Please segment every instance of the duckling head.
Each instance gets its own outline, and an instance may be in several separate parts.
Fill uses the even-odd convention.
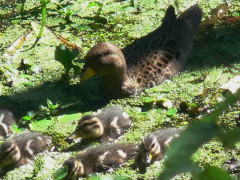
[[[102,136],[104,132],[104,128],[102,123],[99,118],[95,116],[90,116],[90,115],[82,118],[79,122],[75,131],[69,136],[67,140],[71,140],[70,141],[79,137],[81,137],[85,139],[93,139],[98,138]]]
[[[156,136],[152,135],[149,135],[142,139],[143,153],[142,160],[144,164],[148,165],[152,164],[155,160],[160,160],[158,159],[162,158],[161,146],[158,141]]]
[[[0,109],[0,140],[3,140],[9,136],[12,131],[12,127],[11,127],[14,122],[16,122],[16,119],[12,112],[8,111],[9,110]]]
[[[1,124],[3,125],[0,125],[0,139],[1,141],[5,139],[6,136],[7,138],[7,130],[6,132],[7,128],[5,124]],[[1,117],[0,116],[0,118],[1,118]]]
[[[0,169],[10,166],[14,166],[20,159],[21,157],[21,153],[19,147],[13,142],[6,142],[2,144],[0,148]]]
[[[68,169],[68,174],[66,178],[64,178],[69,180],[70,179],[72,180],[79,179],[77,178],[84,175],[84,166],[81,161],[75,158],[71,158],[69,159],[68,160],[64,162],[63,166],[67,167]]]

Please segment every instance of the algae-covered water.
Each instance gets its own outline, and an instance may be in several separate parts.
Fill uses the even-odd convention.
[[[193,51],[184,70],[175,77],[153,88],[146,90],[138,95],[123,99],[113,100],[108,101],[98,96],[92,86],[85,88],[80,85],[80,75],[71,69],[67,77],[63,75],[65,71],[64,67],[55,57],[55,50],[58,45],[64,43],[49,30],[45,28],[42,36],[36,45],[32,47],[37,37],[41,21],[41,5],[39,0],[14,1],[2,0],[0,5],[0,108],[6,108],[12,110],[19,120],[18,127],[15,131],[32,130],[42,131],[53,137],[53,141],[58,151],[54,152],[45,152],[35,157],[31,163],[10,171],[2,178],[7,180],[32,179],[42,180],[49,179],[54,179],[54,175],[64,161],[76,153],[71,147],[77,145],[73,143],[69,144],[65,140],[74,130],[77,124],[77,120],[83,116],[106,106],[115,105],[121,105],[129,114],[133,121],[133,126],[119,142],[130,142],[139,143],[143,136],[157,129],[165,127],[187,127],[193,122],[208,114],[214,109],[216,104],[223,101],[230,92],[231,87],[239,85],[239,82],[230,84],[228,88],[220,88],[240,73],[240,18],[240,5],[239,1],[194,0],[190,2],[186,0],[167,1],[149,0],[138,1],[130,0],[116,0],[92,1],[80,0],[72,1],[52,0],[47,5],[47,17],[45,25],[56,34],[63,37],[73,44],[81,48],[78,57],[73,60],[72,64],[82,69],[82,61],[90,48],[99,42],[109,41],[123,47],[130,43],[135,39],[147,34],[159,26],[166,10],[169,5],[173,5],[176,9],[176,13],[179,14],[192,5],[198,3],[203,11],[203,21],[199,30],[195,37]],[[192,158],[200,167],[215,166],[228,170],[230,165],[225,162],[231,159],[240,160],[240,148],[239,143],[231,150],[225,148],[216,138],[210,142],[205,144],[196,152]],[[104,175],[119,176],[131,179],[155,179],[163,168],[163,160],[148,167],[146,173],[142,174],[127,165]],[[240,106],[238,102],[219,118],[218,125],[226,131],[240,126],[239,118]],[[26,32],[29,33],[24,41],[16,46],[13,42]],[[190,174],[182,174],[174,179],[191,179]],[[237,178],[239,171],[231,176]],[[26,2],[22,10],[21,2]],[[101,173],[96,175],[102,177]]]

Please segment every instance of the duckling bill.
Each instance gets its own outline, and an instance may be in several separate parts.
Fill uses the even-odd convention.
[[[68,174],[66,178],[64,179],[73,180],[78,179],[78,178],[83,176],[87,176],[92,173],[99,172],[103,172],[119,166],[122,165],[130,159],[135,157],[137,153],[137,146],[133,144],[109,144],[107,145],[102,145],[94,147],[89,148],[80,153],[77,157],[71,158],[64,162],[63,166],[67,166],[68,168]]]
[[[101,76],[101,80],[99,83],[99,91],[103,96],[112,97],[119,97],[133,94],[144,89],[153,87],[161,83],[166,79],[168,79],[179,73],[186,63],[192,49],[194,36],[200,24],[202,16],[202,12],[198,5],[194,5],[181,14],[180,16],[176,17],[174,7],[170,6],[167,10],[161,26],[147,35],[136,40],[132,43],[121,50],[117,45],[108,42],[100,43],[90,49],[85,58],[85,64],[82,71],[82,81],[85,81],[94,76]]]
[[[158,160],[161,160],[163,157],[165,152],[169,145],[169,144],[173,139],[178,137],[180,132],[182,131],[182,129],[176,128],[171,128],[167,129],[164,129],[158,130],[154,133],[148,135],[144,138],[142,140],[140,157],[142,161],[145,165],[149,165],[153,163]]]
[[[16,119],[12,112],[7,110],[1,109],[0,112],[0,140],[3,140],[9,136],[12,132],[12,127],[13,123],[17,122],[16,121]]]
[[[124,134],[131,125],[131,120],[128,115],[121,107],[117,106],[111,106],[111,107],[101,110],[98,111],[98,112],[91,115],[85,116],[81,119],[80,120],[75,131],[69,136],[68,140],[72,140],[81,137],[86,140],[98,140],[103,143],[114,141]]]
[[[51,142],[51,138],[40,133],[36,132],[29,132],[27,133],[19,134],[1,144],[0,149],[0,169],[4,171],[6,171],[10,170],[15,167],[17,167],[23,165],[27,163],[37,154],[44,151],[46,148]]]

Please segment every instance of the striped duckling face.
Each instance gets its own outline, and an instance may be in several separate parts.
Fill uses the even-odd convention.
[[[13,141],[9,141],[4,143],[0,146],[0,169],[4,169],[2,168],[10,166],[16,164],[18,164],[16,163],[20,160],[21,156],[21,153],[19,148]]]
[[[74,158],[71,158],[64,162],[63,166],[67,166],[68,168],[68,174],[66,178],[64,179],[73,180],[74,180],[82,176],[87,176],[92,173],[99,172],[103,172],[113,168],[115,168],[122,165],[127,161],[137,155],[137,146],[133,144],[108,144],[106,145],[104,144],[99,146],[87,148],[87,149],[81,152],[80,152],[78,156]]]
[[[84,117],[80,120],[75,131],[70,136],[67,140],[72,140],[81,137],[84,139],[99,139],[101,143],[109,142],[113,141],[117,139],[125,133],[127,129],[131,126],[131,120],[128,115],[121,107],[117,106],[113,106],[102,110],[98,110],[98,112],[92,114]]]
[[[19,134],[9,140],[5,141],[0,147],[0,168],[4,170],[8,170],[21,165],[28,163],[32,157],[37,154],[45,150],[47,146],[51,143],[51,138],[40,133],[34,132],[29,132],[27,133]]]
[[[84,167],[81,161],[76,158],[71,158],[69,159],[68,160],[64,162],[63,166],[67,166],[68,168],[68,174],[66,178],[65,176],[65,180],[77,180],[79,176],[80,177],[84,175]]]
[[[102,136],[104,132],[104,128],[102,123],[98,117],[89,115],[82,118],[79,122],[75,131],[69,136],[68,140],[72,140],[77,138],[80,137],[88,139],[92,139],[98,138]]]
[[[152,135],[149,135],[142,139],[142,143],[144,154],[142,158],[143,163],[147,165],[151,164],[156,160],[160,160],[162,157],[162,152],[160,143],[158,141],[156,136]]]
[[[11,134],[12,130],[12,126],[15,121],[16,123],[16,119],[13,114],[13,113],[7,110],[0,110],[0,140],[4,140],[6,138]]]
[[[180,132],[182,131],[182,129],[172,128],[168,128],[170,129],[165,129],[157,130],[155,133],[148,135],[143,139],[142,140],[142,162],[147,165],[149,165],[153,163],[157,160],[161,160],[163,157],[166,150],[169,146],[169,143],[174,139],[178,137]]]

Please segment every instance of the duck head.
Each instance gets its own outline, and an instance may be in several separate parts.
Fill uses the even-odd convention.
[[[111,95],[111,94],[116,95],[120,93],[121,93],[121,89],[123,83],[127,77],[127,67],[125,59],[123,54],[120,48],[115,45],[111,43],[106,42],[104,43],[100,43],[91,48],[87,55],[85,59],[85,64],[82,71],[81,80],[83,82],[94,76],[101,76],[102,80],[101,80],[99,89],[106,94]]]

